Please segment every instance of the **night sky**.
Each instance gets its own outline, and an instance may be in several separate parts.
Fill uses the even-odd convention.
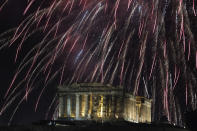
[[[34,122],[40,120],[44,119],[46,110],[49,105],[51,98],[52,97],[49,97],[54,95],[54,90],[51,91],[49,90],[46,91],[47,94],[44,93],[43,97],[41,100],[41,104],[38,109],[36,113],[34,112],[35,102],[36,100],[34,95],[41,91],[38,89],[34,91],[33,91],[31,95],[29,97],[28,102],[24,102],[18,112],[15,116],[13,120],[14,125],[15,124],[26,124]],[[16,48],[17,47],[13,46],[9,48],[5,48],[0,51],[0,81],[1,86],[0,91],[0,103],[3,103],[5,93],[10,84],[20,60],[31,47],[31,44],[27,45],[29,46],[24,46],[23,51],[24,51],[20,56],[19,61],[15,63],[14,60],[16,52]],[[24,10],[27,5],[27,0],[18,0],[20,1],[13,0],[9,0],[9,1],[5,7],[0,13],[0,33],[4,32],[9,29],[16,27],[25,17],[31,13],[34,7],[37,7],[37,4],[33,5],[31,10],[24,16],[23,13]],[[0,125],[7,124],[11,113],[16,106],[16,105],[13,104],[0,118]],[[40,2],[39,0],[36,2]]]
[[[121,63],[117,70],[117,74],[121,74],[119,75],[115,76],[113,84],[117,85],[122,82],[129,91],[134,91],[131,88],[137,85],[140,87],[139,92],[144,95],[146,92],[151,92],[154,81],[158,81],[156,92],[164,92],[158,87],[161,85],[162,81],[160,77],[156,78],[151,77],[151,80],[148,79],[153,61],[154,55],[158,54],[159,60],[156,60],[155,70],[152,75],[156,77],[158,76],[160,67],[162,67],[158,65],[165,61],[163,54],[162,44],[154,48],[159,48],[154,52],[152,45],[147,47],[147,52],[144,56],[145,60],[137,59],[144,53],[140,54],[143,46],[139,45],[143,43],[138,32],[135,32],[131,41],[135,43],[133,44],[124,45],[131,34],[131,30],[138,31],[138,26],[143,30],[143,21],[147,20],[148,21],[146,29],[152,33],[148,34],[148,39],[145,39],[142,32],[143,39],[150,45],[154,39],[154,34],[152,31],[154,27],[154,20],[145,19],[146,17],[139,13],[143,9],[140,4],[134,14],[134,18],[132,22],[128,24],[128,29],[124,30],[124,22],[126,23],[124,18],[128,18],[128,14],[124,13],[126,10],[127,2],[122,2],[118,9],[117,18],[111,14],[110,4],[113,5],[114,3],[110,1],[108,9],[106,9],[107,15],[94,15],[100,18],[90,24],[92,24],[94,28],[90,28],[82,30],[84,28],[78,28],[69,34],[75,34],[68,43],[68,47],[64,49],[66,53],[56,60],[55,66],[61,65],[62,66],[64,62],[64,55],[71,55],[68,59],[68,70],[64,71],[68,74],[63,77],[69,77],[69,81],[72,77],[75,69],[80,58],[80,55],[88,51],[93,55],[94,60],[90,61],[90,66],[84,66],[88,58],[84,60],[83,65],[76,74],[80,72],[84,67],[86,71],[81,79],[90,79],[87,75],[91,74],[100,66],[98,61],[103,62],[103,67],[107,73],[112,74],[117,64],[117,61]],[[36,83],[36,88],[32,91],[28,97],[28,100],[23,102],[13,119],[13,124],[25,124],[44,119],[45,118],[45,114],[54,96],[57,89],[57,82],[52,83],[43,94],[39,104],[37,112],[34,112],[35,105],[38,95],[41,91],[44,85],[44,78],[40,77],[41,80]],[[31,39],[26,41],[16,63],[14,62],[16,51],[16,45],[12,45],[11,47],[0,50],[0,107],[4,101],[4,96],[19,65],[21,61],[32,47],[34,47],[36,42],[43,38],[44,34],[38,33]],[[0,12],[0,34],[8,30],[16,27],[28,16],[37,9],[38,5],[42,4],[42,0],[37,0],[31,7],[25,15],[22,14],[27,6],[27,0],[10,0]],[[161,12],[163,11],[166,13],[165,18],[166,26],[161,28],[168,30],[160,36],[159,40],[163,42],[166,36],[167,37],[166,41],[173,41],[174,28],[179,27],[178,23],[175,27],[172,18],[174,18],[171,11],[173,9],[172,5],[168,7],[165,2],[164,5],[168,8],[163,10],[157,9]],[[111,43],[115,42],[114,46],[112,46],[112,51],[110,50],[109,56],[105,62],[102,61],[104,58],[103,52],[106,51],[102,45],[95,54],[95,50],[101,42],[102,34],[106,26],[106,29],[111,26],[116,19],[118,19],[116,28],[109,40],[110,45],[105,46],[109,49]],[[63,26],[58,33],[62,33],[70,27],[76,14],[80,12],[80,9],[76,6],[70,16],[63,22]],[[177,76],[178,67],[183,70],[180,60],[174,61],[173,57],[169,57],[169,73]],[[0,125],[8,122],[11,113],[12,113],[20,99],[17,99],[0,118]],[[196,44],[197,26],[195,26],[196,22],[196,17],[193,16],[193,11],[189,10],[189,14],[191,26],[191,30],[194,35],[194,40],[193,44]],[[189,68],[192,73],[196,76],[195,63],[195,53],[192,49],[191,58],[191,62],[186,62],[185,66]],[[180,102],[181,104],[185,104],[185,88],[178,88],[173,92],[177,98],[184,98]],[[181,76],[177,86],[184,87],[187,83],[184,76]],[[103,72],[102,74],[96,78],[96,74],[94,79],[98,79],[99,83],[101,81],[109,82],[111,75],[106,75],[106,80],[102,80]],[[83,21],[83,15],[85,19],[90,11],[84,11],[79,18],[75,21],[79,25],[83,23],[77,22],[77,20]],[[53,0],[47,0],[41,7],[41,9],[49,6]],[[150,87],[148,91],[144,89],[145,78]],[[79,41],[73,50],[71,50],[72,46],[72,45],[78,37]],[[123,45],[130,50],[124,56],[125,50],[121,49]],[[83,49],[81,49],[83,42],[87,36],[87,43]],[[159,93],[157,101],[160,105],[160,100],[164,101]],[[134,73],[134,77],[130,78],[133,66],[135,68]],[[140,70],[139,66],[142,61],[144,61],[145,65]],[[171,48],[166,51],[168,55],[173,52]],[[186,33],[186,41],[187,43],[189,41],[189,37]],[[23,72],[18,78],[23,79],[24,76]],[[164,73],[165,78],[171,76],[167,73]],[[190,101],[194,96],[188,97],[189,101],[188,103],[191,104]],[[88,27],[89,18],[84,25]],[[196,94],[196,90],[190,90],[193,94]],[[175,48],[176,52],[179,56],[178,48]],[[196,88],[193,85],[189,85],[192,89]],[[101,9],[101,3],[96,9]],[[142,75],[137,80],[138,73]],[[177,72],[173,71],[176,66]],[[111,67],[109,66],[112,58]],[[57,77],[58,80],[54,81],[59,81],[60,77]],[[138,0],[140,3],[144,3],[140,0]],[[150,5],[145,2],[144,1],[145,5]],[[161,107],[156,110],[160,111]],[[83,10],[86,10],[85,5]],[[108,72],[107,67],[110,67]],[[51,115],[47,118],[50,119]],[[90,3],[90,9],[92,8]],[[188,6],[190,8],[192,4]],[[188,54],[187,50],[185,54]],[[129,69],[125,71],[127,67]],[[177,103],[176,99],[174,103]],[[54,20],[56,17],[56,13],[55,15]],[[53,73],[55,72],[52,68]],[[83,32],[85,30],[88,32]]]

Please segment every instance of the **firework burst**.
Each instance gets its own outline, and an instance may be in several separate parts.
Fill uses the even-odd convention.
[[[23,47],[29,39],[35,39],[35,34],[40,34],[35,43],[22,60],[5,95],[5,102],[1,109],[1,114],[14,102],[16,98],[22,95],[22,97],[12,116],[13,116],[23,100],[28,99],[29,94],[35,88],[35,84],[42,76],[44,85],[37,99],[35,106],[36,111],[43,93],[48,88],[48,84],[53,81],[58,79],[57,85],[70,84],[77,82],[93,82],[108,83],[114,85],[120,85],[124,87],[126,91],[136,95],[141,95],[153,99],[153,120],[159,120],[161,116],[165,115],[172,124],[183,125],[182,120],[183,112],[190,108],[196,109],[197,104],[196,91],[196,82],[197,54],[195,36],[196,35],[191,28],[191,20],[189,19],[191,15],[195,18],[196,14],[195,0],[191,1],[187,3],[182,0],[152,0],[148,1],[138,0],[56,0],[46,1],[41,2],[34,13],[26,17],[16,29],[13,29],[1,34],[0,39],[2,44],[0,49],[16,45],[17,46],[15,60],[16,63]],[[36,0],[29,0],[26,8],[22,14],[26,15]],[[1,10],[8,1],[5,1],[0,7]],[[47,8],[41,7],[47,3]]]

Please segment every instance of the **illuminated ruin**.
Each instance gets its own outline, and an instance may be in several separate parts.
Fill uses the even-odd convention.
[[[137,123],[150,123],[151,121],[151,100],[144,98],[145,97],[134,96],[128,93],[124,93],[123,88],[121,87],[114,87],[110,85],[105,85],[98,83],[81,83],[79,84],[75,83],[69,86],[60,87],[58,88],[59,104],[58,119],[61,120],[86,120],[105,121],[109,121],[124,120]]]

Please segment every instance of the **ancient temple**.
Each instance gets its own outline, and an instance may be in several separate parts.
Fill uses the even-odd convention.
[[[109,121],[124,120],[139,123],[150,123],[151,121],[151,100],[144,98],[145,97],[134,96],[128,93],[124,93],[122,87],[114,87],[110,85],[105,85],[98,83],[74,83],[73,85],[67,86],[58,87],[59,104],[58,119],[61,120],[86,120],[105,121]]]

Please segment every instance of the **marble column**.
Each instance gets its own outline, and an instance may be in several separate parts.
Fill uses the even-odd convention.
[[[84,95],[85,99],[85,108],[84,115],[87,119],[88,113],[88,95]]]
[[[70,117],[71,115],[71,99],[69,95],[67,97],[67,116]]]
[[[79,98],[79,94],[76,94],[76,120],[79,120],[79,113],[80,109],[79,111],[80,107]]]
[[[59,96],[59,116],[58,117],[60,118],[64,116],[63,105],[63,96]]]
[[[92,98],[92,94],[90,94],[89,96],[89,100],[88,103],[89,101],[88,112],[88,119],[91,119],[92,113],[93,103]]]

